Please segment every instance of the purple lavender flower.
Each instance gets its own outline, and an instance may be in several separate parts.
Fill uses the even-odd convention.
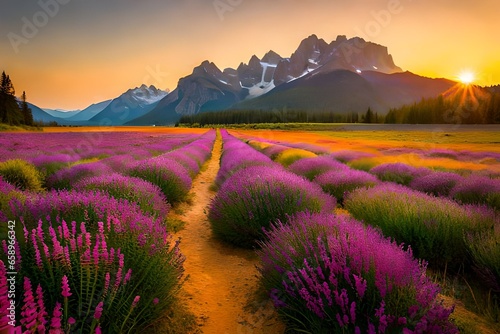
[[[95,177],[85,178],[74,184],[74,189],[82,191],[85,190],[99,190],[104,191],[116,198],[122,198],[138,204],[142,210],[155,216],[161,218],[166,217],[170,208],[164,195],[158,186],[139,178],[124,176],[120,174],[112,174],[110,175],[104,175]]]
[[[462,206],[451,200],[444,198],[437,198],[403,186],[389,183],[384,183],[371,188],[357,189],[351,192],[344,201],[344,206],[354,217],[374,226],[380,227],[384,234],[394,237],[397,241],[411,246],[418,258],[426,259],[433,266],[439,267],[448,264],[449,269],[460,266],[467,256],[464,238],[464,233],[486,230],[490,229],[495,225],[495,211],[484,207],[468,206]]]
[[[500,211],[500,179],[492,179],[482,176],[470,176],[470,177],[459,179],[450,192],[450,197],[462,203],[477,204],[487,204]]]
[[[330,154],[330,157],[332,157],[337,160],[342,162],[345,163],[364,158],[369,158],[377,156],[375,154],[366,152],[349,150],[340,150],[342,151],[337,151]]]
[[[339,162],[338,161],[326,156],[320,156],[318,157],[301,159],[291,164],[288,168],[293,173],[303,176],[312,181],[315,177],[323,173],[330,171],[337,171],[348,170],[349,168],[348,166]]]
[[[426,175],[418,176],[413,179],[409,185],[410,188],[427,193],[437,196],[447,196],[456,183],[460,181],[463,178],[459,175],[454,173],[446,172],[433,172]]]
[[[408,185],[415,177],[430,174],[431,170],[424,168],[416,168],[412,166],[402,163],[387,163],[376,166],[369,171],[378,177],[382,181],[387,181],[394,182],[399,184]]]
[[[379,183],[376,177],[369,173],[362,171],[346,168],[343,170],[333,170],[320,175],[314,179],[314,182],[320,185],[322,189],[336,198],[339,202],[343,202],[345,193],[349,192],[355,189],[365,187],[372,187]]]
[[[260,270],[263,284],[274,296],[275,306],[280,308],[285,316],[293,309],[293,317],[287,319],[302,329],[314,328],[319,332],[377,332],[401,332],[405,329],[414,329],[414,325],[424,318],[437,330],[445,328],[454,334],[456,330],[448,320],[451,311],[446,309],[435,301],[439,290],[438,286],[425,276],[426,268],[424,264],[414,259],[411,250],[404,251],[401,246],[384,237],[376,230],[350,218],[328,214],[298,213],[287,220],[286,224],[279,222],[266,233],[268,240],[259,244],[263,247],[258,253],[262,263]],[[413,315],[413,325],[396,319],[410,317],[410,309],[414,306],[418,307],[420,313]],[[396,304],[385,302],[389,300],[399,300]]]
[[[192,180],[186,168],[175,160],[160,156],[158,157],[142,161],[132,168],[129,172],[131,176],[138,177],[156,185],[161,189],[167,200],[171,203],[176,203],[185,199],[186,196],[192,185]]]
[[[262,228],[268,227],[271,222],[279,218],[284,219],[286,215],[305,210],[312,212],[329,211],[333,210],[335,206],[335,199],[323,192],[319,186],[283,169],[270,166],[254,166],[238,170],[222,186],[210,207],[209,217],[214,233],[218,236],[237,245],[245,247],[253,246],[255,241],[263,237]]]
[[[67,298],[71,296],[72,294],[70,291],[70,289],[67,276],[65,274],[62,278],[62,283],[61,285],[62,293],[61,293],[64,298]]]
[[[94,314],[94,319],[100,320],[99,319],[101,318],[103,310],[103,303],[102,301],[96,306]]]

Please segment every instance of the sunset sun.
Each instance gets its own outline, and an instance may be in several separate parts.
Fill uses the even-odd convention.
[[[473,72],[469,71],[463,71],[458,77],[460,81],[464,84],[470,84],[475,80],[475,76]]]

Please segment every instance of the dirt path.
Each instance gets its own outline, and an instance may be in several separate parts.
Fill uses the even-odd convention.
[[[185,303],[190,311],[196,315],[199,327],[202,333],[232,334],[245,333],[283,333],[284,327],[278,320],[271,303],[266,299],[258,298],[256,294],[258,280],[256,266],[258,261],[253,251],[237,249],[213,238],[207,216],[209,203],[216,194],[208,189],[215,179],[218,171],[222,144],[218,136],[213,150],[211,159],[206,169],[199,174],[194,181],[191,191],[193,198],[193,205],[183,204],[173,216],[186,222],[185,228],[176,235],[181,238],[181,250],[186,257],[185,266],[185,274],[190,276],[184,286]]]

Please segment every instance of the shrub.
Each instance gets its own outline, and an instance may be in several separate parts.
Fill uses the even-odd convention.
[[[408,185],[415,177],[429,174],[431,171],[425,168],[417,168],[401,163],[385,163],[370,169],[370,173],[375,175],[382,181],[387,181],[394,182],[399,184]]]
[[[410,188],[427,193],[437,196],[448,196],[448,195],[457,182],[459,182],[462,178],[461,176],[455,173],[445,172],[433,172],[426,175],[418,176],[413,179],[409,185]]]
[[[215,184],[219,187],[233,174],[242,168],[259,165],[275,165],[270,158],[254,149],[248,145],[228,134],[227,131],[221,131],[221,135],[223,140],[223,146],[224,150],[221,157],[220,166],[216,179]]]
[[[323,192],[319,186],[310,182],[303,178],[275,167],[267,166],[254,166],[239,170],[224,183],[210,205],[209,218],[214,234],[218,237],[241,247],[251,247],[264,236],[263,229],[269,227],[272,221],[285,218],[287,214],[292,214],[296,212],[307,210],[311,212],[330,211],[335,208],[335,200]]]
[[[191,178],[186,168],[174,160],[163,157],[158,157],[146,160],[140,162],[129,171],[129,175],[143,179],[157,185],[162,191],[169,203],[174,204],[185,200],[192,184]]]
[[[265,147],[262,151],[262,153],[274,160],[283,152],[290,149],[290,147],[278,144],[272,144],[272,145]]]
[[[317,155],[314,153],[302,149],[290,148],[280,153],[274,160],[279,163],[283,165],[285,167],[287,167],[299,159],[316,157]]]
[[[346,193],[358,188],[367,187],[372,187],[379,183],[378,179],[373,175],[363,171],[353,170],[347,168],[339,171],[330,171],[318,176],[314,181],[321,186],[323,190],[337,198],[338,201],[342,203]]]
[[[453,309],[446,309],[435,301],[440,288],[425,276],[426,266],[414,259],[411,250],[405,250],[373,229],[349,218],[327,214],[299,213],[289,219],[286,225],[280,222],[266,233],[267,241],[261,243],[262,248],[258,253],[262,263],[260,270],[262,283],[291,329],[298,332],[319,333],[458,333],[457,329],[447,320]]]
[[[393,184],[382,184],[372,188],[355,190],[348,195],[344,202],[344,206],[354,217],[374,226],[380,227],[384,235],[392,237],[397,241],[411,246],[416,256],[428,260],[431,266],[440,267],[449,263],[455,266],[463,264],[467,254],[463,236],[467,232],[474,232],[492,228],[495,220],[494,212],[484,207],[462,206],[453,201],[443,198],[438,198],[401,186]]]
[[[41,176],[39,172],[34,165],[24,160],[20,159],[15,159],[11,160],[8,160],[4,162],[0,162],[0,175],[3,179],[21,190],[25,190],[38,192],[42,190],[42,183]]]
[[[46,181],[48,187],[52,189],[63,190],[68,190],[72,189],[72,184],[84,178],[95,176],[103,175],[112,173],[112,169],[106,164],[100,161],[85,163],[75,165],[71,167],[65,168],[58,171],[49,177]]]
[[[471,177],[464,178],[458,181],[454,188],[450,192],[450,197],[462,203],[479,204],[487,204],[500,211],[500,179],[492,179],[482,176],[469,176]]]
[[[14,197],[20,202],[24,201],[26,196],[18,189],[9,183],[3,180],[4,179],[0,176],[0,240],[5,240],[7,237],[6,228],[6,224],[1,224],[7,222],[9,218],[14,218],[10,211],[10,202]]]
[[[497,293],[500,293],[500,226],[499,224],[495,230],[486,231],[475,233],[469,233],[466,237],[466,246],[471,256],[476,269],[482,278],[482,282],[486,283],[491,288]]]
[[[158,186],[139,178],[124,176],[120,174],[110,174],[101,176],[86,178],[76,183],[73,187],[75,190],[86,191],[103,191],[116,198],[121,198],[138,204],[143,211],[162,219],[166,217],[170,208],[165,197]]]
[[[349,169],[347,166],[329,157],[323,156],[318,157],[301,159],[291,164],[288,168],[293,173],[303,176],[312,181],[315,177],[321,174],[331,170],[337,171]]]
[[[377,162],[372,158],[371,158],[365,157],[367,158],[362,158],[355,160],[353,160],[347,163],[348,166],[354,169],[360,170],[368,172],[369,171],[376,166]]]
[[[349,150],[342,150],[340,151],[332,152],[330,156],[341,162],[346,163],[356,160],[364,158],[370,158],[375,157],[375,154],[366,152]]]
[[[114,198],[102,193],[79,193],[73,192],[50,192],[46,195],[28,199],[24,205],[17,204],[17,217],[23,217],[26,226],[19,257],[22,261],[20,271],[36,283],[40,283],[48,293],[50,298],[57,298],[56,288],[60,285],[53,285],[65,273],[74,289],[80,289],[81,284],[92,289],[85,294],[75,291],[78,298],[70,303],[70,308],[77,320],[93,314],[96,304],[100,301],[104,302],[104,310],[109,310],[108,317],[101,320],[109,322],[108,332],[122,332],[121,326],[128,328],[144,328],[161,319],[170,307],[179,287],[182,270],[183,256],[179,253],[178,243],[173,244],[163,222],[143,213],[136,204]],[[130,280],[123,295],[113,302],[107,301],[98,290],[106,285],[105,273],[109,272],[115,283],[126,275],[125,268],[133,270],[128,274]],[[112,266],[108,262],[121,252],[124,256],[118,268]],[[134,307],[133,314],[128,315],[134,296],[140,296],[141,301]],[[88,247],[90,238],[94,246]],[[112,268],[117,270],[114,278]],[[51,299],[50,303],[55,303],[57,299]],[[111,247],[116,251],[112,256]],[[124,320],[117,323],[119,317]],[[65,220],[73,222],[66,224]],[[55,263],[56,258],[60,263]]]
[[[80,157],[76,155],[62,154],[56,154],[52,155],[40,155],[30,160],[37,168],[41,172],[45,179],[59,170],[63,168],[68,167],[70,163],[76,162]]]

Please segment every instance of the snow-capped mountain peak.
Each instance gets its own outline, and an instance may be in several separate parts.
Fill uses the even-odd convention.
[[[149,87],[144,84],[139,87],[137,87],[126,92],[123,97],[134,100],[141,105],[147,105],[155,103],[159,101],[168,95],[169,91],[164,91],[157,88],[153,85],[149,86]]]

